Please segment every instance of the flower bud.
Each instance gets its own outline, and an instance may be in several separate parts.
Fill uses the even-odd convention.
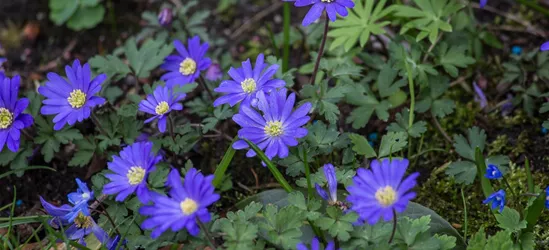
[[[172,10],[168,8],[163,8],[165,9],[162,9],[158,16],[158,20],[160,25],[165,27],[171,25],[171,24],[173,17]]]

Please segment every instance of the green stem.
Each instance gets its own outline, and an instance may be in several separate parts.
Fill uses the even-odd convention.
[[[410,107],[409,114],[408,127],[408,131],[412,128],[414,121],[415,99],[414,80],[413,82],[412,72],[409,65],[407,61],[407,57],[405,52],[403,48],[404,59],[405,58],[404,62],[408,77],[408,82],[410,94]],[[408,146],[408,159],[410,159],[412,152],[412,139],[409,135]]]
[[[510,191],[512,195],[514,200],[516,201],[514,202],[519,202],[518,197],[505,177],[502,176],[502,181],[505,185]]]
[[[211,101],[215,100],[215,99],[205,80],[201,74],[198,79],[199,84],[202,85],[202,86],[207,93]]]
[[[397,216],[396,211],[393,207],[393,226],[391,234],[389,239],[388,244],[391,244],[395,235],[397,227]]]
[[[303,151],[303,156],[305,172],[307,182],[308,196],[308,200],[310,200],[313,195],[313,191],[310,176],[310,170],[308,162],[307,151],[308,150],[304,148]]]
[[[216,250],[216,245],[214,240],[207,227],[197,218],[196,221],[199,226],[203,231],[205,235],[207,240],[213,249],[214,250]]]
[[[219,188],[219,186],[225,175],[225,173],[228,168],[228,167],[234,156],[236,151],[232,146],[234,143],[238,138],[239,137],[235,137],[226,152],[214,173],[214,177],[213,184],[216,188]]]
[[[10,215],[9,226],[6,235],[6,239],[7,239],[4,243],[4,249],[7,249],[8,247],[9,238],[11,234],[11,230],[13,225],[13,221],[12,218],[14,215],[15,206],[16,202],[16,194],[17,196],[16,188],[17,187],[13,186],[14,190],[14,198],[13,196],[11,211]]]
[[[549,16],[549,10],[537,4],[536,1],[519,0],[515,0],[519,3],[524,5],[528,7],[545,15],[545,16]]]
[[[269,159],[262,150],[257,147],[254,143],[246,139],[242,139],[247,142],[247,143],[258,156],[267,166],[269,170],[270,170],[274,177],[288,193],[292,192],[293,190],[289,183],[286,180],[282,174],[273,163]]]
[[[283,47],[283,59],[282,72],[286,72],[289,68],[289,62],[290,46],[289,41],[290,43],[290,15],[291,7],[289,2],[285,2],[287,3],[284,3],[283,12],[283,34],[284,38]]]
[[[533,193],[534,193],[534,184],[532,175],[530,167],[530,164],[528,158],[525,158],[525,167],[527,175],[527,178],[528,192]]]
[[[464,195],[463,186],[461,189],[461,195],[463,203],[464,209],[464,241],[467,242],[468,223],[467,205],[466,200]]]
[[[311,79],[310,84],[315,84],[316,76],[317,75],[320,63],[320,61],[323,55],[326,41],[327,39],[327,35],[329,28],[329,19],[326,17],[325,23],[323,36],[319,50],[314,67],[314,68]]]

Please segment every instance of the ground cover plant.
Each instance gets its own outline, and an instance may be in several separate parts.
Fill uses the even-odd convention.
[[[548,2],[529,0],[311,0],[197,1],[193,0],[147,1],[50,0],[43,3],[9,1],[0,4],[0,44],[0,249],[444,249],[547,249],[549,213],[548,142],[549,81]]]

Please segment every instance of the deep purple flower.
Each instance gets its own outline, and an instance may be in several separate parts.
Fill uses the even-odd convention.
[[[243,105],[249,105],[256,96],[256,93],[263,91],[264,92],[268,92],[285,86],[285,81],[278,79],[272,79],[279,67],[279,65],[272,65],[264,71],[265,67],[267,66],[264,62],[264,54],[259,54],[256,60],[255,67],[252,68],[250,58],[242,63],[242,68],[232,68],[227,72],[232,79],[224,81],[214,91],[227,94],[215,100],[214,107],[227,103],[232,107],[239,102],[243,101]]]
[[[160,25],[165,27],[171,25],[173,17],[172,10],[169,8],[166,8],[162,9],[158,16],[158,21]]]
[[[221,70],[220,65],[216,63],[212,63],[208,68],[206,72],[205,77],[207,80],[214,81],[221,79],[223,76],[223,74]]]
[[[295,2],[294,6],[299,7],[313,5],[306,15],[302,22],[302,26],[307,26],[315,21],[320,18],[325,9],[329,19],[333,22],[337,20],[337,14],[345,18],[348,14],[347,8],[354,8],[355,4],[352,0],[284,0]]]
[[[497,179],[502,178],[502,173],[496,165],[490,164],[489,164],[486,170],[485,177],[488,179]]]
[[[311,250],[321,250],[320,245],[320,243],[317,237],[314,237],[311,242]],[[326,246],[324,249],[327,250],[335,250],[335,245],[334,241],[330,241]],[[309,250],[309,249],[304,243],[300,243],[296,245],[297,250]]]
[[[545,190],[546,196],[545,206],[548,210],[549,208],[549,186],[547,186]]]
[[[80,211],[74,220],[74,222],[67,230],[66,228],[65,234],[69,240],[77,240],[79,244],[86,246],[85,237],[91,233],[93,233],[101,242],[101,239],[108,239],[108,235],[102,228],[98,226],[89,213],[85,213]]]
[[[337,182],[335,170],[334,166],[331,164],[325,164],[323,167],[325,177],[327,181],[328,191],[329,189],[329,194],[319,185],[315,182],[315,187],[317,192],[321,198],[327,201],[332,204],[336,204],[337,202]]]
[[[487,4],[488,0],[480,0],[480,7],[483,8],[485,8],[483,7]]]
[[[118,193],[115,200],[118,201],[123,201],[129,195],[136,192],[138,199],[145,204],[150,200],[150,195],[147,186],[147,178],[149,173],[155,170],[155,165],[163,159],[152,152],[153,142],[138,142],[126,147],[120,152],[120,156],[113,156],[113,161],[108,163],[108,169],[115,173],[105,175],[111,182],[105,185],[102,193],[111,195]]]
[[[80,203],[74,206],[67,204],[63,204],[62,206],[58,207],[50,203],[49,203],[40,196],[40,200],[43,207],[49,215],[53,217],[49,222],[52,226],[57,228],[58,226],[67,225],[73,222],[74,220],[80,212],[89,213],[88,208],[88,203]]]
[[[208,43],[200,44],[200,38],[196,36],[188,40],[188,49],[178,40],[174,40],[174,46],[178,53],[170,56],[166,57],[164,62],[161,68],[170,71],[162,76],[161,79],[165,81],[167,86],[170,87],[188,84],[193,82],[197,78],[199,77],[201,71],[205,70],[211,65],[211,60],[204,57],[209,47]]]
[[[94,192],[90,190],[87,186],[88,185],[80,180],[80,179],[76,178],[76,180],[78,187],[76,192],[69,193],[67,196],[70,203],[74,205],[76,205],[81,203],[85,203],[87,204],[92,198],[93,200]]]
[[[545,51],[549,50],[549,41],[548,41],[544,43],[543,43],[540,48],[541,51]]]
[[[475,90],[475,95],[474,100],[480,105],[481,109],[484,109],[487,105],[487,99],[483,91],[476,83],[477,82],[473,82],[474,92]]]
[[[394,212],[400,213],[405,210],[410,200],[416,197],[416,193],[410,190],[417,184],[416,179],[420,174],[414,173],[403,179],[409,163],[408,159],[384,159],[380,162],[377,160],[372,161],[370,169],[359,168],[355,177],[353,177],[353,185],[348,187],[349,195],[347,199],[352,205],[351,210],[355,211],[359,216],[360,220],[366,221],[373,226],[381,217],[386,221],[392,220]]]
[[[33,119],[31,115],[25,114],[22,113],[29,104],[29,100],[26,98],[17,99],[20,82],[20,76],[15,76],[11,79],[0,72],[0,153],[6,144],[9,150],[13,152],[18,152],[20,145],[20,131],[25,128],[30,127],[33,123]]]
[[[146,120],[145,123],[149,123],[158,118],[158,128],[163,134],[166,130],[166,122],[168,118],[169,113],[173,110],[182,110],[183,106],[179,101],[183,99],[187,95],[178,93],[173,93],[173,90],[170,88],[162,86],[158,86],[153,93],[148,95],[146,100],[142,100],[139,105],[139,110],[146,113],[154,115],[154,116]]]
[[[48,80],[45,85],[38,88],[38,92],[48,98],[43,101],[44,106],[40,109],[43,115],[56,115],[53,121],[55,123],[54,130],[61,130],[65,124],[73,125],[77,121],[81,122],[89,117],[94,107],[105,103],[105,99],[96,95],[101,89],[101,84],[107,78],[107,74],[100,74],[92,80],[90,67],[87,63],[82,66],[78,60],[74,60],[72,67],[66,65],[65,71],[69,81],[68,82],[63,78],[57,74],[51,72],[47,74]]]
[[[306,136],[308,132],[306,128],[300,127],[307,123],[310,118],[307,114],[311,109],[312,105],[307,102],[292,112],[295,101],[295,94],[291,93],[287,99],[287,89],[283,88],[278,91],[274,91],[266,96],[264,92],[258,92],[258,108],[261,112],[261,114],[250,106],[241,106],[239,113],[233,116],[233,120],[242,127],[238,132],[238,136],[243,139],[247,139],[257,145],[261,150],[265,150],[266,156],[271,160],[275,155],[280,158],[284,158],[288,156],[289,152],[288,146],[295,146],[299,143],[296,139],[301,138]],[[249,146],[244,140],[239,140],[233,144],[233,148],[238,149],[243,149]],[[254,151],[250,149],[247,153],[247,157],[252,157],[256,155]]]
[[[506,194],[504,190],[502,189],[500,189],[500,190],[492,194],[486,199],[483,202],[483,204],[486,204],[491,203],[491,209],[495,209],[495,208],[499,207],[500,214],[503,210],[505,205],[505,198]]]
[[[196,222],[197,219],[204,223],[210,222],[211,218],[207,208],[209,206],[218,200],[220,196],[214,192],[214,187],[212,183],[214,175],[204,176],[192,167],[186,174],[184,182],[182,184],[180,174],[176,169],[172,169],[165,184],[170,188],[168,196],[156,194],[152,196],[153,205],[143,207],[139,210],[142,215],[149,216],[142,224],[142,229],[153,229],[151,237],[156,238],[169,228],[175,232],[186,228],[191,235],[196,236],[199,232],[199,228]]]

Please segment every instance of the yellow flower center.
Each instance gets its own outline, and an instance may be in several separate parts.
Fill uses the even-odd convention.
[[[387,207],[395,203],[397,197],[395,196],[397,195],[395,190],[390,186],[386,186],[382,188],[380,188],[376,191],[375,196],[376,200],[384,207]]]
[[[145,169],[139,166],[135,166],[131,167],[127,174],[127,176],[129,184],[134,185],[141,183],[145,176]]]
[[[67,99],[72,108],[76,108],[76,109],[80,108],[85,104],[86,100],[86,94],[82,91],[80,89],[76,89],[71,92],[69,97]]]
[[[169,110],[169,106],[167,102],[163,101],[156,106],[155,111],[157,115],[162,115],[166,114]]]
[[[256,89],[256,81],[252,78],[248,78],[241,82],[241,86],[244,92],[249,94],[250,93],[254,92]]]
[[[75,225],[79,228],[90,228],[92,225],[92,218],[89,216],[84,215],[82,212],[79,212],[79,213],[75,219],[74,221]]]
[[[270,136],[272,137],[276,137],[282,135],[283,133],[282,127],[282,123],[279,121],[269,121],[271,122],[267,122],[267,124],[264,129],[265,133]]]
[[[9,127],[12,124],[13,120],[13,115],[8,109],[4,108],[0,108],[0,129],[5,129]]]
[[[185,200],[180,203],[180,207],[184,215],[188,215],[193,214],[198,208],[198,206],[197,202],[189,198],[185,198]]]
[[[195,73],[197,68],[197,64],[196,63],[193,59],[189,58],[185,58],[180,64],[180,67],[179,72],[184,75],[190,75]]]

